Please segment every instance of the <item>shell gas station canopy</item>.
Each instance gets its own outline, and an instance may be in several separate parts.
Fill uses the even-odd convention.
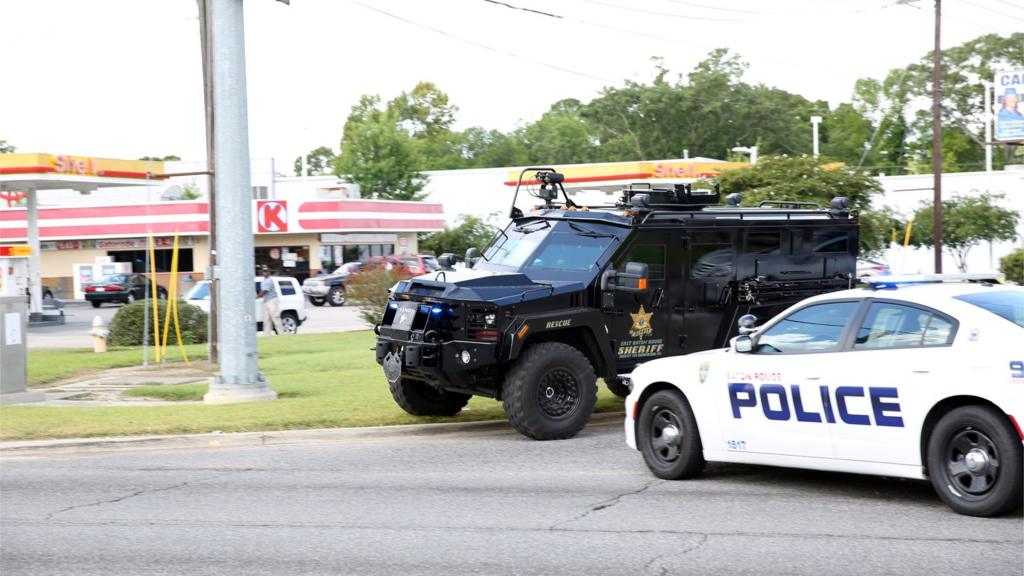
[[[50,190],[76,190],[87,193],[104,188],[158,184],[165,175],[163,161],[113,159],[39,153],[16,153],[12,154],[0,154],[0,199],[11,205],[24,200],[27,211],[28,245],[30,252],[30,282],[32,315],[42,314],[42,296],[40,286],[40,248],[38,214],[38,194]]]
[[[567,190],[574,189],[600,190],[619,189],[631,183],[669,184],[691,182],[702,179],[718,177],[723,171],[750,166],[745,162],[730,162],[706,158],[693,158],[681,160],[622,162],[599,164],[587,164],[551,167],[565,176],[564,185]],[[516,186],[520,173],[520,169],[508,171],[504,184],[508,186]],[[523,185],[535,185],[540,183],[532,179],[523,179]]]

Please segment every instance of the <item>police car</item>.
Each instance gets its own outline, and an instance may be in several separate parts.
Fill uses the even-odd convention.
[[[759,328],[751,315],[740,319],[741,335],[732,339],[730,348],[655,360],[639,366],[631,376],[632,389],[626,401],[625,432],[628,446],[641,451],[650,470],[661,479],[682,479],[698,476],[707,461],[757,464],[930,480],[941,499],[960,514],[991,517],[1017,509],[1022,502],[1022,446],[1024,418],[1024,287],[1002,285],[967,275],[934,275],[917,277],[880,277],[863,287],[813,297],[792,306]]]

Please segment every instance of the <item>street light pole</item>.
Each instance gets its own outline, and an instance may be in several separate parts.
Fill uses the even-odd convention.
[[[255,314],[254,281],[255,271],[252,223],[252,199],[248,139],[244,36],[243,0],[207,0],[210,4],[210,33],[216,156],[215,169],[217,236],[216,240],[217,264],[214,274],[219,298],[217,311],[220,342],[219,350],[220,372],[213,378],[203,402],[210,403],[246,402],[275,399],[277,395],[259,370]]]
[[[822,116],[811,116],[810,120],[812,124],[813,156],[816,160],[819,155],[819,125],[822,120]]]
[[[935,24],[932,79],[933,85],[932,97],[933,101],[932,121],[933,141],[932,151],[933,159],[933,213],[934,269],[937,274],[942,272],[942,139],[941,106],[941,0],[935,0]]]

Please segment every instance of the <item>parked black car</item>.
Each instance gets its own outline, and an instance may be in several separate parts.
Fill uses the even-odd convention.
[[[306,279],[302,285],[302,290],[313,306],[323,306],[326,302],[333,306],[343,306],[345,302],[345,282],[349,275],[357,271],[362,266],[361,262],[355,261],[342,264],[330,274],[311,277]]]
[[[99,281],[86,285],[83,289],[87,301],[91,303],[93,307],[98,308],[105,302],[120,302],[128,305],[138,299],[143,299],[151,293],[151,284],[144,274],[114,274],[103,277]],[[157,297],[162,300],[167,298],[167,290],[162,286],[157,286]]]

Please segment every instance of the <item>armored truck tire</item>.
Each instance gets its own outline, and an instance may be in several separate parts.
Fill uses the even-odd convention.
[[[624,383],[622,379],[616,378],[605,378],[604,381],[607,388],[615,395],[621,398],[627,397],[630,391],[629,387]]]
[[[471,397],[470,395],[447,391],[438,389],[426,383],[401,377],[397,382],[389,384],[391,393],[396,403],[409,414],[417,416],[453,416],[462,410],[466,405]]]
[[[571,438],[583,429],[594,410],[597,396],[596,375],[588,359],[577,349],[566,344],[554,342],[544,342],[529,346],[518,359],[506,376],[503,392],[503,407],[509,421],[516,430],[526,436],[538,440],[549,440]]]

